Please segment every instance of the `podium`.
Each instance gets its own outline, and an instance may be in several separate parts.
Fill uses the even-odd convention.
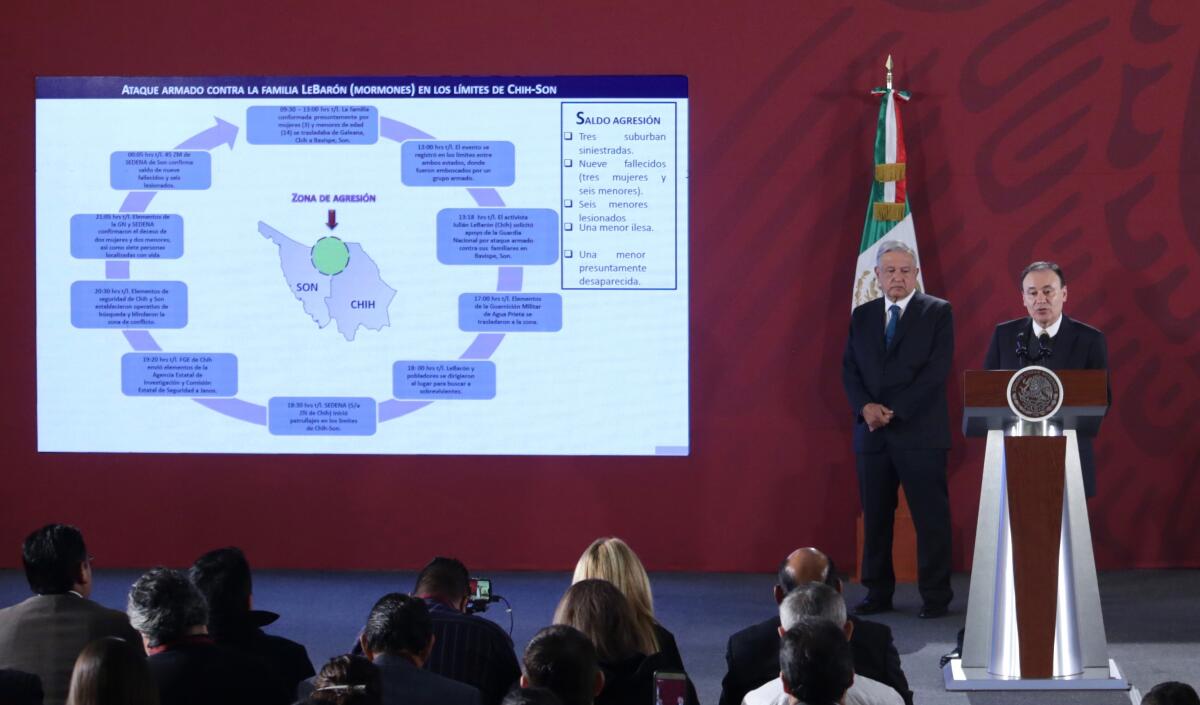
[[[967,371],[964,376],[964,435],[987,438],[965,631],[960,658],[951,660],[942,670],[947,690],[1126,690],[1130,687],[1108,656],[1076,433],[1095,434],[1107,409],[1107,372],[1102,370],[1064,370],[1056,372],[1035,366],[1016,371]]]

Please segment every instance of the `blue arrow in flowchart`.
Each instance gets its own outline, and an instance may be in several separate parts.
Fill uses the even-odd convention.
[[[385,138],[400,142],[415,139],[434,139],[431,135],[407,124],[396,120],[385,117],[380,117],[380,135]]]
[[[233,147],[240,128],[215,116],[216,125],[190,138],[177,146],[176,149],[189,149],[210,150],[222,144],[228,144],[231,150]]]
[[[187,149],[210,150],[222,144],[228,144],[232,150],[240,128],[215,116],[216,125],[193,136],[178,145],[175,149]],[[151,191],[131,191],[126,197],[119,212],[145,212],[157,192]]]

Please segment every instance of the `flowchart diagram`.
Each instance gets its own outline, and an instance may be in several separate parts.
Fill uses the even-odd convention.
[[[39,78],[38,83],[37,185],[39,449],[44,451],[496,454],[686,454],[688,446],[687,166],[687,79],[676,77],[299,78]]]

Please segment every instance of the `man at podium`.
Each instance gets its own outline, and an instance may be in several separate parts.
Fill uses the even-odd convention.
[[[1019,280],[1024,305],[1029,315],[997,325],[988,348],[984,365],[986,369],[1018,369],[1031,365],[1038,365],[1052,370],[1075,369],[1108,369],[1105,335],[1099,330],[1063,315],[1063,306],[1069,294],[1061,268],[1054,262],[1036,261],[1023,268]],[[1092,438],[1079,434],[1078,441],[1085,493],[1089,498],[1095,495],[1095,480]],[[1107,394],[1111,406],[1111,383]]]

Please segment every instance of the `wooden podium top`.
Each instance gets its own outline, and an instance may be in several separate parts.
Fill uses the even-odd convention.
[[[1018,419],[1008,406],[1007,391],[1009,382],[1016,370],[969,370],[964,372],[964,407],[963,424],[964,434],[969,436],[986,435],[987,430],[999,430]],[[1066,428],[1075,429],[1087,434],[1095,434],[1108,407],[1108,383],[1106,370],[1060,370],[1054,372],[1063,383],[1064,395],[1062,406],[1051,419]]]

